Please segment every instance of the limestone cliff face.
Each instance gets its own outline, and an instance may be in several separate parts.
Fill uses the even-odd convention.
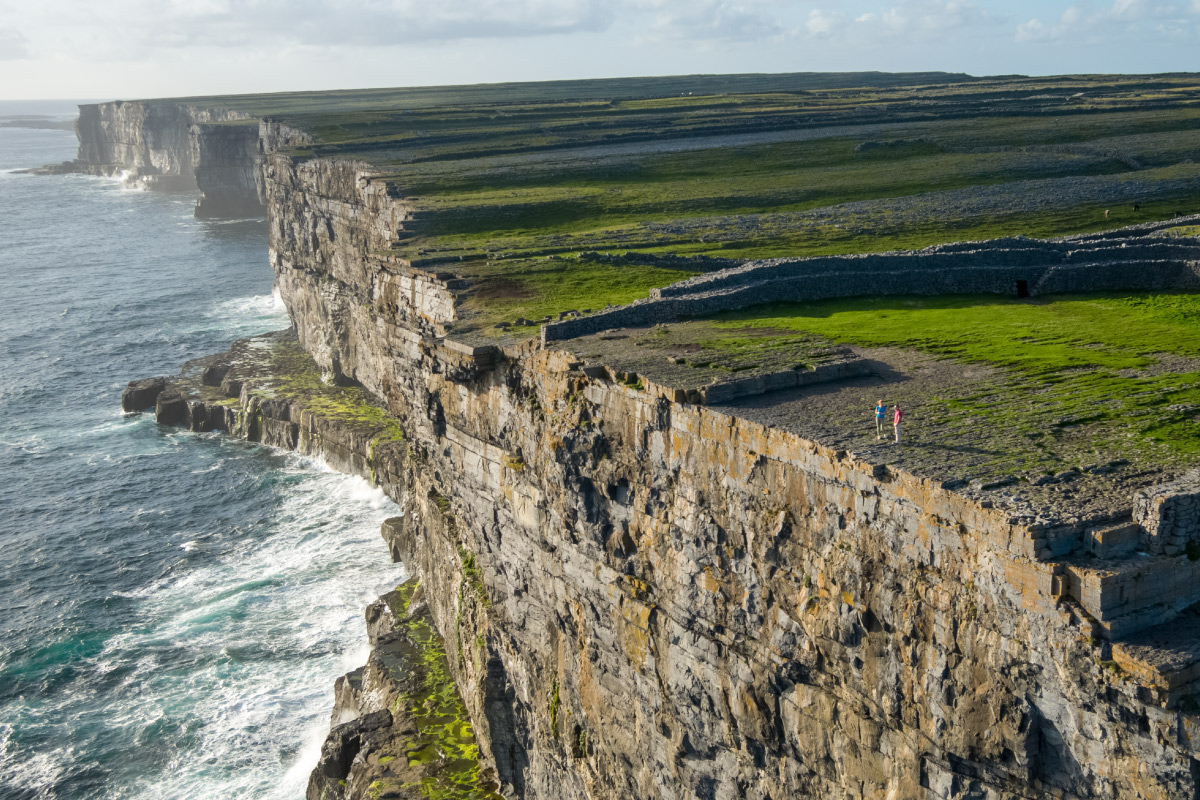
[[[1196,793],[1198,719],[1114,669],[1099,626],[1063,593],[1061,574],[1040,559],[1046,532],[935,484],[712,409],[673,402],[584,375],[568,354],[536,345],[502,352],[457,346],[437,335],[453,324],[452,281],[376,255],[411,212],[358,164],[275,157],[265,163],[262,191],[271,213],[271,259],[300,340],[329,374],[352,379],[383,399],[405,429],[407,457],[387,486],[406,511],[386,532],[394,551],[420,576],[462,693],[501,782],[525,798],[1035,798],[1180,798]]]
[[[195,208],[198,217],[235,217],[262,214],[264,209],[258,200],[257,181],[259,146],[259,124],[244,114],[220,109],[208,109],[175,103],[131,101],[81,105],[76,128],[80,144],[77,160],[78,168],[94,174],[124,177],[127,182],[151,188],[171,190],[199,190],[203,193]]]
[[[378,252],[387,247],[412,213],[403,199],[391,196],[386,183],[373,181],[367,164],[325,160],[298,161],[276,154],[267,157],[263,169],[263,195],[270,209],[269,251],[278,286],[293,319],[306,321],[296,326],[301,342],[327,373],[352,377],[383,397],[382,376],[372,374],[367,366],[388,352],[411,357],[417,353],[423,336],[435,333],[454,318],[452,287],[443,276],[423,272]]]

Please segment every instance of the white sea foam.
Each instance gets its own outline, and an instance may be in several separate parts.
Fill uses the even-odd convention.
[[[53,798],[52,788],[60,779],[64,772],[64,764],[58,760],[61,756],[57,753],[42,751],[20,761],[20,769],[10,769],[6,767],[0,769],[0,787],[11,787],[16,793],[27,793],[39,798]],[[13,764],[15,760],[10,758],[7,751],[10,737],[6,735],[0,738],[0,768],[7,764]],[[62,755],[69,755],[72,749],[67,747]]]
[[[211,317],[226,318],[242,321],[248,321],[259,317],[279,315],[286,313],[280,294],[276,290],[269,294],[238,298],[221,302],[215,305],[213,309],[208,312],[207,316]]]
[[[0,454],[23,466],[48,463],[25,455],[56,452],[64,486],[98,487],[88,503],[58,515],[59,525],[34,525],[35,546],[19,556],[20,599],[28,632],[15,650],[0,642],[0,670],[19,689],[0,706],[0,794],[50,800],[130,800],[301,797],[329,725],[334,679],[366,661],[365,605],[406,578],[402,567],[390,563],[377,526],[395,507],[368,483],[331,472],[320,461],[280,455],[243,442],[157,428],[151,415],[124,416],[113,401],[123,386],[113,377],[136,365],[134,376],[156,374],[178,360],[217,350],[231,340],[287,326],[282,299],[269,286],[264,247],[249,226],[219,228],[188,218],[190,198],[129,190],[122,178],[72,175],[45,181],[5,179],[6,187],[54,187],[40,203],[9,204],[9,212],[42,209],[48,214],[23,218],[28,231],[49,218],[42,262],[30,255],[30,264],[58,270],[67,232],[89,277],[84,289],[47,305],[44,315],[55,318],[66,306],[72,327],[93,332],[85,345],[105,354],[106,378],[82,374],[70,340],[53,347],[42,329],[13,333],[3,342],[9,353],[23,347],[31,378],[17,387],[0,387],[6,409],[35,398],[0,436]],[[245,295],[200,309],[171,303],[166,286],[183,286],[181,297]],[[56,206],[65,185],[72,191],[70,214]],[[109,328],[100,316],[109,299],[114,310]],[[45,508],[16,506],[34,520]],[[100,395],[110,397],[100,412],[94,405]],[[63,271],[62,286],[79,285]],[[53,389],[52,402],[34,396]]]
[[[38,435],[32,435],[21,439],[13,440],[0,440],[0,445],[12,448],[32,455],[42,453],[48,450],[44,438]]]
[[[148,737],[164,726],[194,728],[195,745],[173,754],[169,768],[141,780],[130,798],[185,796],[199,799],[223,797],[290,798],[301,796],[328,728],[334,678],[364,663],[368,652],[361,616],[364,605],[405,578],[402,567],[390,564],[378,535],[379,520],[396,509],[381,492],[360,479],[314,469],[305,458],[287,457],[282,472],[291,476],[279,499],[269,535],[242,535],[215,560],[129,595],[142,601],[147,623],[111,638],[95,664],[136,663],[115,692],[139,699],[108,721],[108,726],[136,730]],[[181,547],[192,551],[198,543],[191,537]]]

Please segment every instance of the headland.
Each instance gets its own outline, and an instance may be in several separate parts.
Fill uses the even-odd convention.
[[[383,536],[419,580],[371,608],[372,661],[339,683],[334,725],[309,797],[513,797],[1182,798],[1198,790],[1200,509],[1200,293],[1195,75],[990,78],[927,74],[724,76],[128,102],[83,109],[79,168],[203,192],[197,214],[268,213],[270,260],[294,329],[244,342],[173,377],[130,386],[127,410],[155,407],[159,420],[313,453],[377,483],[405,509]],[[902,444],[876,439],[870,410],[878,398],[907,410]]]

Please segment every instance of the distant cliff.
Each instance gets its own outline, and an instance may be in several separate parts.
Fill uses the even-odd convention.
[[[266,211],[258,196],[256,164],[259,152],[259,122],[243,113],[156,101],[115,102],[81,106],[76,128],[79,141],[77,168],[95,174],[124,177],[125,181],[163,190],[198,190],[202,193],[195,210],[198,217],[239,217],[263,215]]]

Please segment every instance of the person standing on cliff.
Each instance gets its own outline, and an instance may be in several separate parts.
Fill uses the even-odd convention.
[[[886,406],[882,400],[879,400],[874,410],[875,414],[876,428],[877,433],[876,438],[878,440],[882,439],[884,434],[884,426],[885,422]]]
[[[895,434],[895,443],[900,444],[900,435],[901,425],[903,418],[903,413],[898,403],[894,407],[894,413],[893,422]]]

